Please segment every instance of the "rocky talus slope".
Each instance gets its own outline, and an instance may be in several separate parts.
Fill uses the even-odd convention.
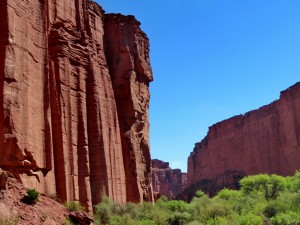
[[[210,127],[207,136],[200,142],[196,144],[194,150],[190,155],[188,159],[188,187],[195,190],[200,187],[209,186],[214,182],[214,190],[227,186],[234,186],[237,181],[245,175],[264,173],[286,175],[291,175],[300,168],[300,83],[297,83],[286,90],[281,92],[280,99],[258,109],[239,116],[236,116],[216,124]]]
[[[71,212],[65,207],[57,201],[59,199],[54,200],[55,196],[40,195],[36,204],[29,204],[25,203],[24,199],[27,195],[26,190],[28,189],[17,180],[13,176],[13,175],[0,169],[0,224],[8,224],[29,225],[36,224],[34,225],[42,224],[46,225],[67,224],[71,223],[67,221],[71,221],[75,224],[79,224],[86,225],[92,224],[93,220],[90,214],[82,211],[77,211]]]
[[[90,210],[93,204],[97,204],[103,195],[108,195],[115,201],[121,203],[128,201],[140,202],[145,200],[152,201],[153,196],[151,184],[151,166],[149,148],[149,121],[148,117],[149,97],[149,82],[153,81],[149,58],[149,44],[148,39],[133,16],[123,16],[119,14],[106,15],[100,6],[88,0],[44,0],[40,1],[18,0],[1,0],[0,5],[0,158],[0,167],[9,171],[27,186],[37,188],[41,193],[58,195],[63,201],[78,200]]]
[[[160,160],[156,159],[152,159],[152,181],[153,191],[160,194],[157,195],[159,196],[163,195],[169,198],[169,199],[173,199],[186,188],[187,184],[187,174],[180,171],[182,170],[178,169],[171,169],[168,162],[164,162]]]

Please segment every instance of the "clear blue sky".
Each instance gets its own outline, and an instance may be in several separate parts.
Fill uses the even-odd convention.
[[[300,0],[147,0],[97,0],[107,13],[111,12],[134,15],[142,24],[142,28],[147,34],[150,40],[151,62],[155,81],[151,83],[150,132],[151,153],[152,157],[171,162],[172,168],[177,167],[185,171],[187,167],[187,158],[193,149],[195,143],[200,141],[206,134],[210,125],[225,119],[258,108],[279,98],[280,92],[300,80]]]

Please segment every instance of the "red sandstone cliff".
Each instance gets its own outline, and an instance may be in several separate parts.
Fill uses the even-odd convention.
[[[249,112],[244,115],[236,116],[224,121],[218,123],[209,128],[208,134],[201,142],[196,144],[194,150],[190,155],[188,159],[188,186],[197,189],[192,186],[201,186],[201,181],[214,181],[215,185],[221,187],[228,185],[232,185],[235,179],[244,175],[263,173],[273,173],[283,175],[290,175],[300,168],[300,85],[299,82],[281,93],[280,99],[257,110]],[[208,183],[202,182],[204,186]]]
[[[127,183],[126,187],[127,199],[131,201],[138,202],[144,199],[150,201],[153,197],[151,185],[151,163],[149,139],[149,123],[148,112],[150,95],[149,90],[149,82],[153,81],[149,58],[149,43],[145,34],[139,27],[140,23],[135,20],[133,16],[123,17],[119,15],[112,14],[106,16],[105,25],[105,41],[107,60],[111,76],[117,107],[120,124],[121,135],[126,179]],[[143,195],[138,195],[135,193],[143,193]]]
[[[182,173],[180,169],[171,169],[168,162],[164,162],[160,160],[154,159],[152,161],[152,181],[153,191],[158,193],[161,195],[167,196],[169,199],[173,199],[186,188],[187,184],[187,175],[186,173]]]
[[[0,131],[1,135],[0,148],[0,167],[11,171],[26,185],[33,187],[46,194],[56,194],[63,200],[78,200],[91,209],[92,204],[98,203],[103,195],[107,195],[117,202],[152,200],[150,165],[148,108],[149,104],[149,82],[153,80],[149,59],[149,46],[147,37],[139,28],[139,24],[132,16],[106,15],[100,6],[87,0],[45,0],[41,1],[15,0],[1,0],[0,5],[0,94]]]

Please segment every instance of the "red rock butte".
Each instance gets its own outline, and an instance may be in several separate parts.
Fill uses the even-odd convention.
[[[46,194],[56,194],[64,201],[81,201],[90,211],[93,205],[98,203],[103,195],[109,196],[115,201],[120,203],[129,202],[153,201],[151,182],[151,163],[149,147],[149,126],[148,111],[150,95],[148,85],[153,80],[149,57],[149,43],[148,39],[133,16],[123,16],[119,14],[105,14],[100,6],[88,0],[40,0],[1,0],[0,5],[0,89],[0,114],[0,130],[1,134],[0,149],[0,167],[10,171],[27,186],[36,188]]]
[[[171,169],[168,162],[164,162],[160,160],[156,159],[152,159],[152,180],[153,192],[158,193],[158,197],[162,195],[168,197],[169,199],[173,199],[186,188],[187,184],[187,174],[180,171],[182,170],[178,169]]]
[[[234,181],[242,176],[263,173],[285,175],[291,175],[300,168],[300,83],[297,83],[281,93],[280,99],[268,105],[262,107],[257,110],[251,111],[243,115],[233,117],[218,123],[210,127],[207,136],[200,142],[196,144],[194,150],[190,155],[188,159],[188,186],[195,191],[202,181],[214,181],[214,185],[220,188],[227,186],[232,186]],[[207,182],[201,183],[207,185]]]

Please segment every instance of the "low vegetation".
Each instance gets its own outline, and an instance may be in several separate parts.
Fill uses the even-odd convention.
[[[24,196],[23,201],[24,202],[27,204],[32,205],[36,204],[39,200],[40,193],[34,189],[29,189],[27,190],[27,194],[28,195]]]
[[[264,174],[245,177],[240,182],[241,190],[236,190],[222,189],[216,196],[212,197],[208,196],[200,190],[196,194],[190,204],[183,201],[175,200],[168,201],[166,197],[161,197],[155,204],[149,203],[138,204],[130,203],[123,205],[116,204],[106,197],[103,198],[102,202],[95,207],[95,224],[104,225],[104,224],[117,225],[190,225],[300,225],[300,172],[296,172],[294,176],[288,177],[284,177],[276,175],[270,175]]]
[[[80,202],[72,201],[68,201],[70,202],[65,202],[64,204],[67,209],[71,212],[78,211],[84,211],[85,209],[83,205],[82,206]]]
[[[71,222],[73,221],[69,218],[67,218],[59,225],[77,225],[73,222]]]
[[[19,218],[15,217],[17,218],[13,218],[5,219],[0,218],[0,225],[17,225],[19,222]]]

